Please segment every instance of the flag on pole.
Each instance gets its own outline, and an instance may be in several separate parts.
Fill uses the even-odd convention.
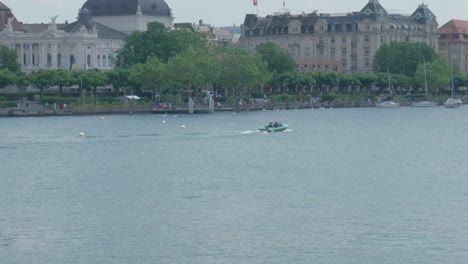
[[[70,61],[69,71],[71,71],[75,69],[76,67],[76,61],[74,57],[75,56],[71,56]]]
[[[256,6],[258,5],[258,0],[253,0],[253,5]]]

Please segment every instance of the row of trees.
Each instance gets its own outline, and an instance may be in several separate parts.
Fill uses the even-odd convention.
[[[204,35],[185,28],[169,31],[160,23],[150,23],[147,31],[134,33],[127,39],[123,48],[117,53],[115,70],[104,72],[95,69],[70,71],[64,70],[38,70],[29,74],[21,73],[16,62],[16,54],[3,46],[0,51],[0,87],[15,83],[20,88],[32,84],[43,92],[50,87],[58,87],[61,95],[64,87],[76,85],[81,89],[91,90],[97,94],[97,87],[112,84],[115,89],[132,90],[136,93],[143,91],[153,91],[162,94],[178,94],[187,93],[193,97],[201,89],[215,89],[227,91],[229,95],[249,97],[252,93],[262,91],[263,87],[278,92],[298,93],[303,91],[320,93],[332,90],[337,91],[351,91],[353,86],[368,91],[379,86],[383,92],[388,88],[388,78],[387,73],[391,73],[391,78],[395,86],[402,88],[418,88],[424,86],[424,61],[431,93],[438,93],[450,84],[450,68],[428,45],[417,43],[395,43],[384,45],[378,50],[374,60],[374,73],[349,73],[345,74],[318,71],[305,73],[298,71],[294,61],[288,53],[270,42],[259,46],[255,55],[238,48],[216,48],[211,46]],[[456,73],[456,86],[468,86],[468,76]]]

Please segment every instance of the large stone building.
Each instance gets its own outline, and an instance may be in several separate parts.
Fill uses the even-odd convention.
[[[438,32],[439,36],[439,53],[442,57],[446,59],[449,64],[455,65],[459,68],[462,73],[468,74],[468,21],[456,20],[452,20],[439,28]]]
[[[115,52],[124,45],[124,40],[130,32],[146,30],[146,23],[157,21],[171,28],[173,24],[173,19],[171,11],[166,3],[162,0],[126,0],[123,4],[119,1],[88,0],[79,11],[78,20],[72,23],[56,24],[57,16],[51,18],[50,24],[24,24],[18,21],[9,8],[0,2],[0,45],[4,45],[16,50],[19,63],[24,71],[28,72],[40,69],[85,69],[96,68],[104,70],[112,68]]]
[[[372,68],[373,57],[380,46],[386,43],[407,41],[425,43],[437,50],[437,29],[438,25],[435,16],[425,4],[421,4],[411,15],[391,14],[376,0],[371,0],[358,12],[353,12],[345,14],[321,14],[315,13],[294,15],[287,13],[271,15],[264,17],[259,17],[253,14],[246,15],[241,34],[240,46],[253,52],[258,45],[268,42],[272,42],[287,50],[295,60],[300,70],[309,71],[370,72]]]

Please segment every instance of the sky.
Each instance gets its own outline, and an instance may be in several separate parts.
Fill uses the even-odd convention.
[[[257,9],[253,5],[253,0],[165,0],[172,9],[176,23],[185,22],[197,23],[201,19],[207,24],[215,26],[229,26],[242,24],[246,13],[257,13]],[[85,0],[0,0],[11,9],[18,20],[24,23],[48,23],[52,16],[59,15],[56,23],[63,23],[66,19],[70,22],[75,21],[80,7],[84,4]],[[447,1],[441,0],[379,0],[384,8],[391,13],[412,14],[422,2],[426,3],[436,16],[440,26],[452,19],[468,20],[468,0],[451,0]],[[354,11],[359,11],[367,4],[368,0],[330,0],[324,1],[302,0],[285,0],[285,6],[292,14],[309,13],[317,9],[319,13],[344,13]],[[258,0],[258,15],[265,16],[283,10],[283,0]]]

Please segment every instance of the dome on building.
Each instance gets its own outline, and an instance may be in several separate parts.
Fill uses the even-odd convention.
[[[140,10],[143,15],[158,16],[165,16],[172,17],[171,10],[168,5],[164,0],[122,0],[118,1],[112,0],[88,0],[82,7],[89,9],[94,17],[105,16],[112,16],[133,15],[137,14]]]

